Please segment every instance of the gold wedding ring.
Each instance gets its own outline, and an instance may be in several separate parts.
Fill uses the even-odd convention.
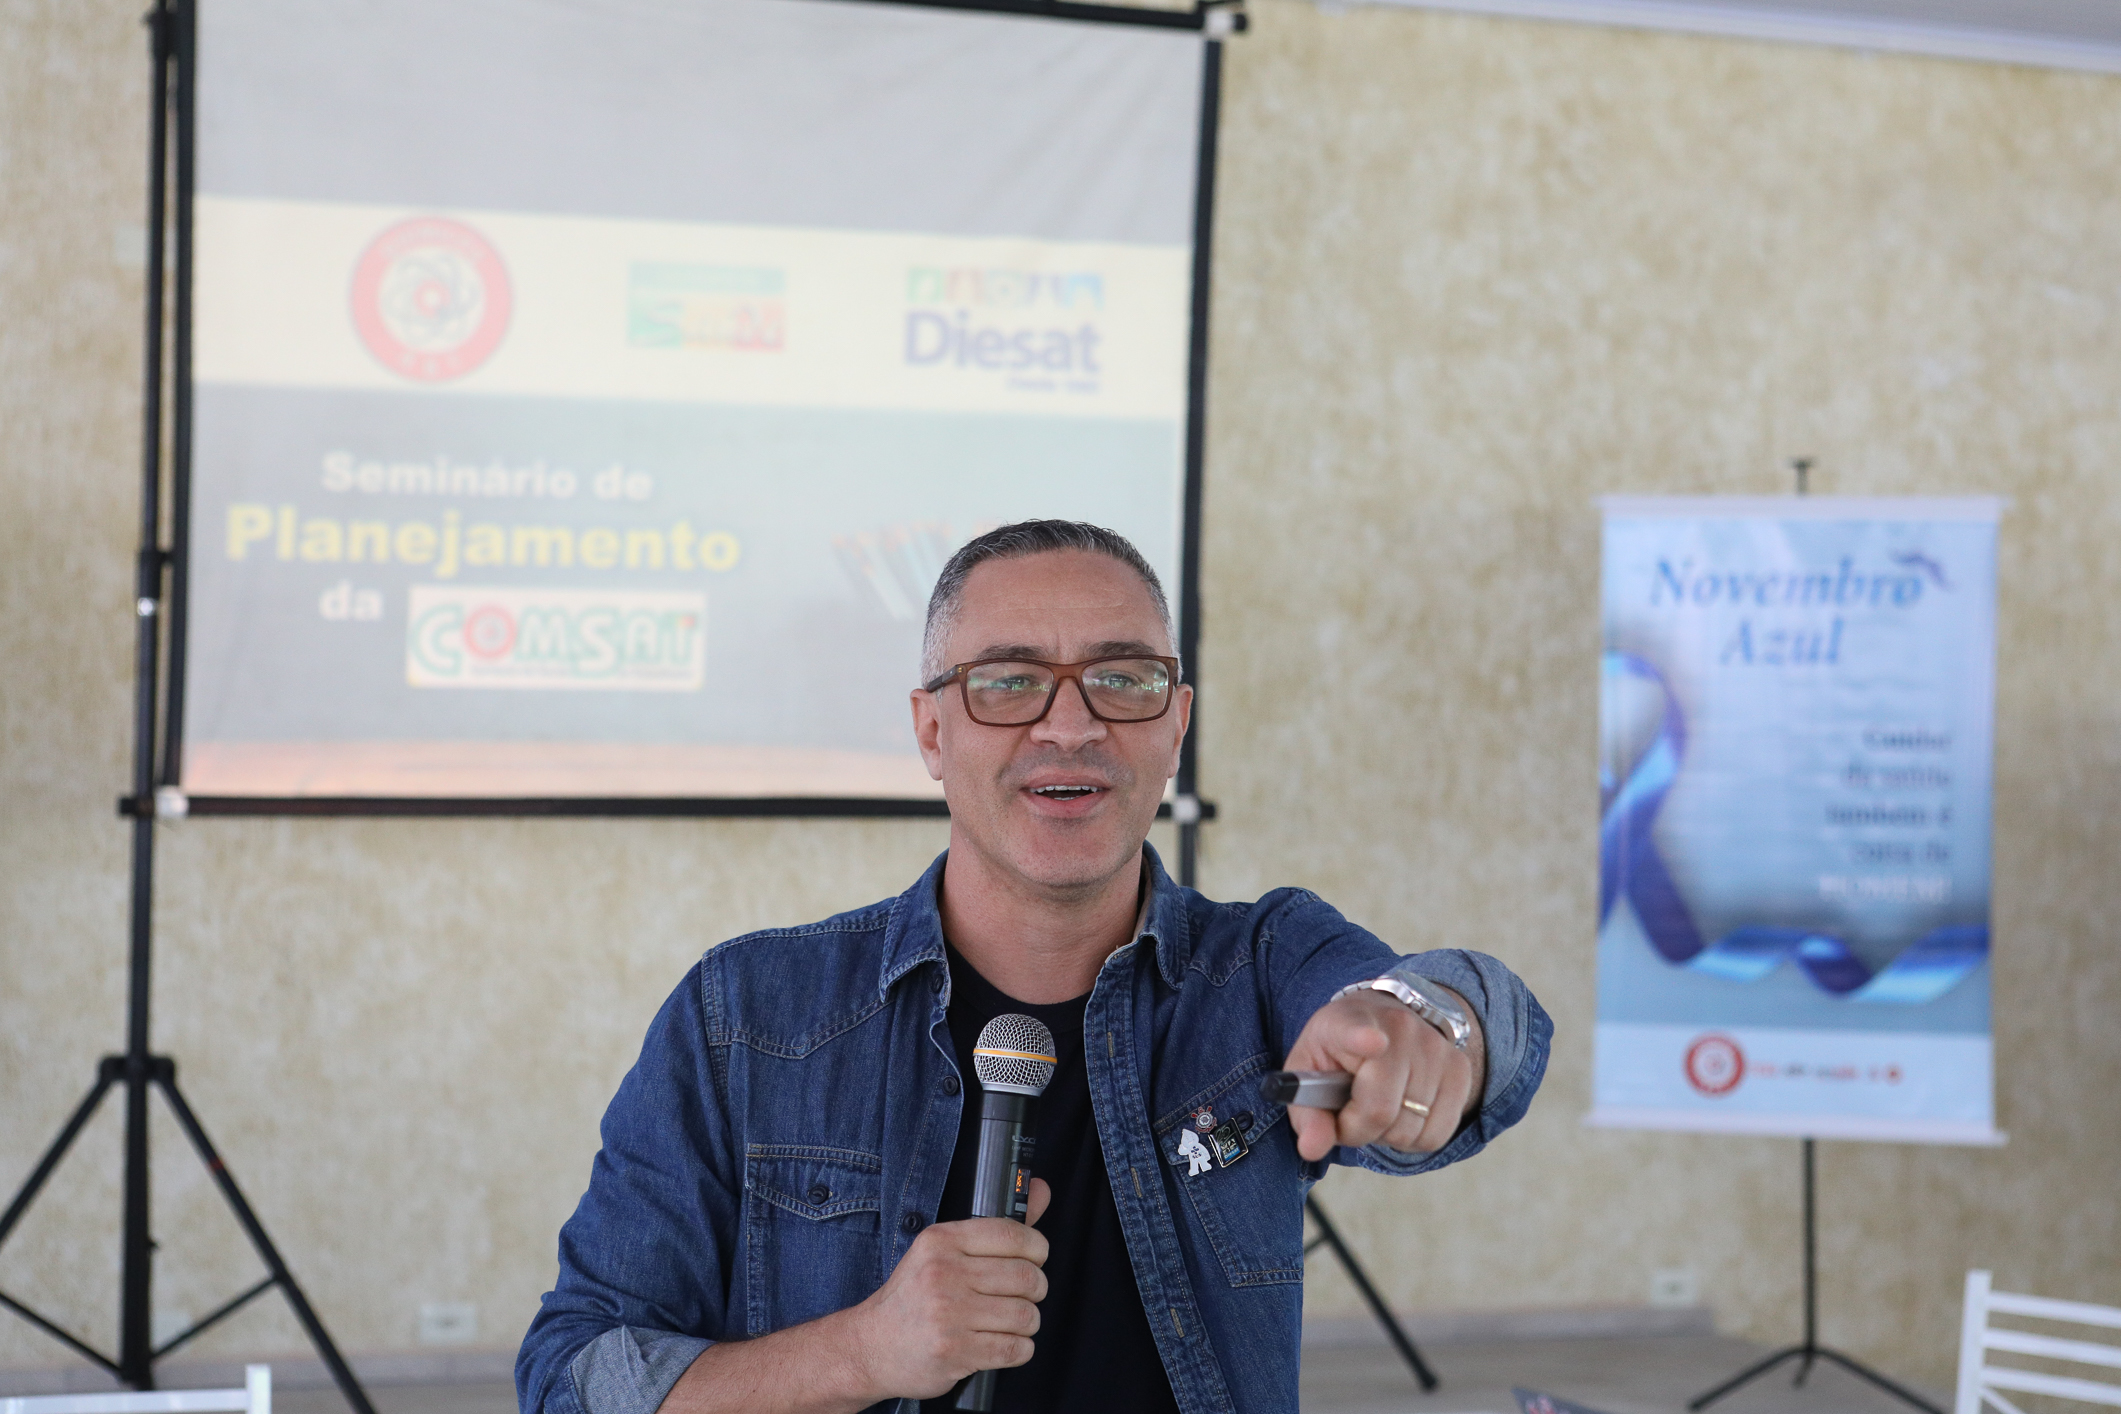
[[[1403,1098],[1402,1104],[1405,1109],[1411,1111],[1418,1116],[1426,1118],[1431,1113],[1429,1105],[1411,1099]]]

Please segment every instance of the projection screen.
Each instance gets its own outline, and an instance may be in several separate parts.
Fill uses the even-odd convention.
[[[196,0],[189,459],[182,646],[181,785],[190,796],[266,798],[937,798],[908,726],[925,599],[944,557],[981,528],[1036,515],[1096,521],[1127,533],[1180,591],[1204,40],[1198,31],[839,0]]]

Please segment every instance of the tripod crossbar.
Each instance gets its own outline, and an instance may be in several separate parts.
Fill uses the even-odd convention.
[[[120,1368],[115,1361],[99,1352],[39,1313],[4,1292],[0,1292],[0,1304],[69,1347],[84,1358],[104,1368],[114,1375],[120,1374]]]
[[[151,1352],[151,1359],[159,1360],[204,1331],[241,1308],[252,1300],[279,1284],[278,1277],[268,1276],[175,1336]]]

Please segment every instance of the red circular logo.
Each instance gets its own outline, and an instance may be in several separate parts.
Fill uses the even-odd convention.
[[[1695,1040],[1685,1054],[1684,1067],[1687,1080],[1700,1093],[1713,1097],[1725,1095],[1736,1089],[1744,1076],[1745,1058],[1737,1043],[1729,1037],[1717,1034],[1707,1034]]]
[[[462,633],[465,647],[476,657],[487,659],[503,658],[515,644],[516,627],[512,616],[498,606],[489,604],[475,609],[465,621]]]
[[[444,381],[466,375],[484,363],[507,333],[513,298],[507,272],[497,252],[479,233],[463,223],[438,217],[420,217],[400,222],[375,237],[355,266],[351,295],[352,318],[363,343],[380,362],[402,376],[421,381]]]

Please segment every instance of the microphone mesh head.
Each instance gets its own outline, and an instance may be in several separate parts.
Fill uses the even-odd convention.
[[[1034,1096],[1040,1095],[1053,1078],[1057,1063],[1056,1047],[1048,1027],[1032,1017],[1013,1013],[997,1016],[982,1029],[974,1050],[974,1070],[983,1088]]]

